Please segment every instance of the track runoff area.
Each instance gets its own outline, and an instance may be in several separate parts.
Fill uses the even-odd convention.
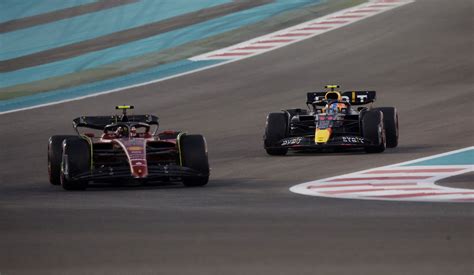
[[[448,187],[437,185],[436,181],[474,171],[474,146],[467,148],[396,164],[357,172],[329,178],[304,183],[291,187],[290,191],[300,194],[313,196],[337,198],[352,199],[377,200],[408,201],[441,202],[474,202],[474,190]]]

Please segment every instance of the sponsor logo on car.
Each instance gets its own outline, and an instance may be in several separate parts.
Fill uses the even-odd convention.
[[[287,139],[282,142],[282,146],[292,145],[296,145],[300,144],[303,138],[301,137],[294,137],[296,138],[291,138]]]
[[[143,149],[143,147],[139,146],[131,146],[127,148],[129,151],[142,151]]]
[[[361,144],[364,143],[364,139],[360,137],[343,136],[342,138],[342,142],[347,143],[357,143]]]

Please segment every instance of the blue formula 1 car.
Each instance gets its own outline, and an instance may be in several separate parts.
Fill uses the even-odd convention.
[[[398,146],[399,131],[398,122],[398,113],[395,107],[384,107],[374,108],[372,103],[376,100],[376,91],[349,91],[343,92],[337,91],[339,85],[328,85],[324,87],[329,91],[307,93],[307,103],[308,109],[287,109],[280,112],[270,113],[267,117],[264,138],[264,148],[269,155],[286,155],[289,149],[296,151],[321,150],[327,148],[362,148],[368,153],[379,153],[384,151],[386,147],[391,148]]]

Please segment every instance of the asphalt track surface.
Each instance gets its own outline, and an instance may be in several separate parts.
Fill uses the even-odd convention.
[[[297,183],[409,160],[472,145],[474,133],[473,116],[473,3],[468,0],[419,0],[414,3],[302,42],[252,58],[186,76],[123,92],[42,108],[0,116],[1,141],[0,230],[0,273],[5,274],[355,274],[473,274],[473,204],[420,203],[347,200],[318,198],[290,193],[287,189]],[[96,187],[83,192],[66,192],[47,183],[46,158],[47,137],[54,134],[71,132],[71,119],[82,114],[108,114],[115,104],[134,104],[140,112],[159,113],[163,128],[176,128],[204,134],[207,138],[212,169],[212,180],[205,188],[183,188],[179,185],[143,187]],[[401,114],[401,147],[376,155],[354,153],[290,155],[285,157],[268,157],[261,148],[265,114],[286,107],[304,106],[305,92],[321,87],[327,83],[339,83],[348,88],[367,88],[379,91],[378,106],[395,105]]]

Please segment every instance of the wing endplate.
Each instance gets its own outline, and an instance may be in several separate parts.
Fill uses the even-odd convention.
[[[348,102],[352,105],[363,105],[371,103],[375,101],[376,99],[376,91],[347,91],[342,94],[342,100]]]

